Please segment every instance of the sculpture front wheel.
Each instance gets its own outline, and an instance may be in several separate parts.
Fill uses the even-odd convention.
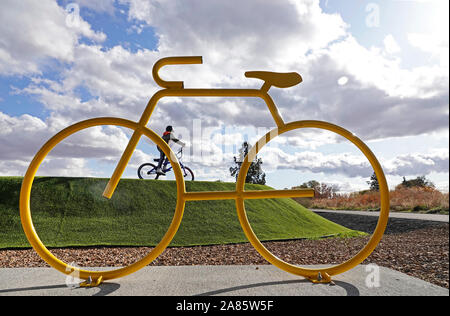
[[[377,225],[368,243],[355,256],[341,264],[327,268],[317,269],[310,269],[304,268],[287,263],[274,255],[262,244],[252,229],[246,214],[243,195],[241,194],[236,200],[236,206],[239,220],[246,236],[257,251],[268,261],[279,268],[288,272],[306,277],[315,282],[329,282],[332,275],[336,275],[344,272],[354,267],[365,260],[375,248],[381,239],[388,221],[389,211],[389,192],[384,173],[377,159],[370,149],[358,138],[352,133],[339,126],[326,122],[312,121],[298,121],[289,123],[279,128],[274,129],[262,137],[250,151],[242,164],[236,184],[236,190],[238,194],[244,192],[244,186],[246,177],[251,163],[261,149],[271,140],[277,136],[292,130],[307,128],[312,128],[328,130],[342,136],[358,147],[361,152],[365,155],[376,174],[379,184],[380,199],[381,203],[380,208],[380,213]]]
[[[66,274],[72,274],[75,270],[80,278],[85,280],[90,279],[94,280],[91,284],[96,284],[95,280],[105,280],[117,278],[134,272],[147,265],[160,255],[173,239],[182,219],[184,208],[184,199],[178,198],[173,218],[167,231],[157,246],[150,251],[147,255],[134,263],[128,266],[113,270],[107,271],[90,271],[71,266],[54,256],[44,245],[37,234],[32,221],[30,206],[30,197],[32,185],[37,171],[41,163],[53,148],[59,143],[71,135],[75,133],[90,127],[111,125],[124,127],[135,131],[138,130],[161,148],[169,159],[176,177],[177,189],[177,194],[179,198],[184,192],[184,180],[181,168],[175,156],[168,145],[155,133],[149,129],[139,127],[138,123],[118,118],[96,118],[77,123],[66,128],[54,136],[41,148],[32,161],[26,173],[22,184],[20,198],[20,213],[22,225],[28,240],[32,246],[44,261],[57,270]]]

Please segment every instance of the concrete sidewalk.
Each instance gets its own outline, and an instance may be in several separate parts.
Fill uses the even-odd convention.
[[[335,285],[325,284],[314,284],[301,277],[290,274],[270,265],[259,265],[239,266],[149,266],[123,278],[108,281],[96,288],[84,288],[68,287],[65,281],[72,281],[63,274],[51,268],[6,268],[0,269],[0,296],[27,296],[31,295],[62,296],[100,296],[104,295],[121,296],[135,295],[144,296],[292,296],[433,296],[449,296],[449,290],[387,268],[379,267],[379,274],[370,266],[360,265],[351,270],[337,276],[333,278]]]

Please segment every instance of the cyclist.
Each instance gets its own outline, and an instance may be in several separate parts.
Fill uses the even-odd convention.
[[[181,141],[173,136],[173,127],[169,125],[169,126],[166,127],[166,131],[163,133],[162,137],[164,141],[169,145],[171,140],[172,141],[183,147],[185,146],[185,143]],[[156,171],[158,175],[165,175],[165,173],[161,168],[164,161],[166,157],[165,153],[157,146],[158,151],[160,152],[160,156],[158,164]]]

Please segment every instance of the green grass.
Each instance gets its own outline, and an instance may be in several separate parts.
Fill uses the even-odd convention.
[[[101,197],[108,179],[85,178],[41,177],[34,180],[31,195],[31,206],[33,222],[37,232],[44,244],[48,247],[112,245],[117,246],[155,246],[161,239],[171,222],[176,203],[176,182],[167,181],[122,179],[111,200]],[[362,234],[329,221],[306,209],[291,199],[265,199],[263,200],[249,200],[245,202],[248,217],[254,231],[261,240],[275,240],[305,238],[318,238],[329,235],[350,236]],[[247,241],[237,217],[234,201],[187,201],[182,223],[170,246],[182,246],[216,244],[239,243]],[[18,209],[20,189],[22,177],[0,177],[0,248],[30,247],[22,228]],[[211,182],[186,182],[187,191],[219,191],[234,190],[234,183]],[[267,186],[247,185],[247,190],[271,189]]]

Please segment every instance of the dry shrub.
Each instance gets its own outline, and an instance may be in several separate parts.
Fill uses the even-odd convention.
[[[412,187],[408,188],[401,185],[390,191],[390,205],[392,210],[401,211],[427,211],[432,210],[448,212],[449,208],[449,194],[441,192],[431,187]],[[331,198],[295,199],[300,203],[310,208],[335,209],[368,210],[366,209],[379,209],[380,205],[380,195],[378,191],[364,191],[347,194],[339,194]]]

